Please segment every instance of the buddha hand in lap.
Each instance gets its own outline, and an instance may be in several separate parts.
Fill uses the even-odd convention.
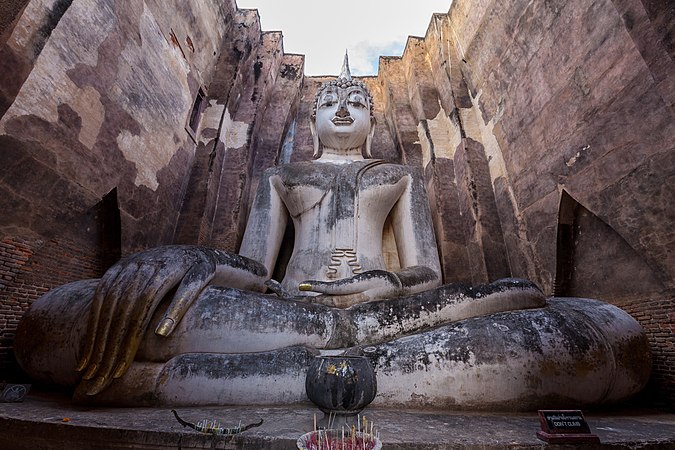
[[[441,287],[440,266],[428,204],[421,178],[411,168],[369,158],[373,129],[372,100],[366,86],[350,77],[347,64],[340,77],[322,86],[317,96],[312,125],[316,160],[269,168],[261,178],[238,255],[200,247],[169,246],[150,250],[121,260],[98,282],[81,282],[59,288],[36,302],[23,321],[17,336],[17,357],[29,374],[67,385],[78,384],[76,399],[105,403],[129,403],[189,404],[258,403],[286,403],[304,400],[304,372],[316,349],[348,349],[371,352],[378,376],[378,384],[392,403],[449,403],[446,383],[468,369],[444,351],[485,327],[477,322],[462,329],[462,338],[451,338],[450,324],[475,317],[498,313],[544,307],[542,292],[528,282],[507,280],[476,288],[449,285]],[[49,345],[64,352],[45,351],[21,329],[52,326],[56,313],[65,326],[87,310],[88,324],[73,327],[69,335],[56,338]],[[289,217],[295,229],[294,247],[279,288],[270,282]],[[387,396],[387,381],[406,383],[419,372],[434,373],[408,400]],[[386,223],[391,223],[398,259],[397,267],[388,267],[382,249]],[[418,346],[427,364],[437,358],[432,369],[419,367],[409,349]],[[626,319],[629,341],[643,342],[642,332]],[[512,374],[514,368],[505,363],[489,373]],[[529,312],[497,321],[527,321]],[[529,347],[517,350],[525,355],[546,353]],[[286,298],[262,293],[266,284]],[[469,398],[467,402],[484,406],[498,403]],[[551,320],[547,312],[531,320]],[[642,378],[630,388],[638,390]],[[251,388],[250,381],[262,377]]]

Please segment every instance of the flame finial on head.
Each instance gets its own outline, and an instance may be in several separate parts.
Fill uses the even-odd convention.
[[[338,78],[339,80],[350,81],[352,80],[352,76],[351,76],[348,58],[348,52],[349,51],[345,50],[345,54],[341,72]]]

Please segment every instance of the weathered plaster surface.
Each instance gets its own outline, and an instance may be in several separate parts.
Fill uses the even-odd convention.
[[[459,129],[451,120],[439,101],[439,109],[438,113],[435,117],[426,120],[426,128],[421,120],[417,125],[419,140],[422,146],[423,160],[423,167],[427,167],[431,161],[432,155],[436,158],[443,158],[452,159],[454,156],[454,152],[461,141],[461,134]]]
[[[113,98],[121,103],[128,113],[143,125],[139,135],[135,135],[124,129],[117,137],[117,142],[126,159],[135,164],[137,173],[134,183],[138,186],[145,186],[153,190],[157,189],[159,182],[157,178],[158,172],[166,167],[177,150],[176,142],[172,133],[167,133],[166,129],[180,130],[185,124],[184,112],[191,108],[191,98],[187,78],[189,67],[186,61],[173,49],[162,35],[159,26],[149,10],[144,7],[139,22],[139,34],[140,46],[133,42],[128,42],[120,56],[120,69],[117,75],[117,90],[113,91]],[[153,92],[144,91],[143,87],[150,88],[163,85],[159,98],[151,100]],[[146,67],[166,67],[160,71],[142,70]]]
[[[64,21],[52,33],[54,39],[68,44],[66,48],[59,44],[47,44],[36,61],[36,65],[10,108],[0,120],[0,132],[5,132],[6,123],[16,117],[30,115],[42,118],[50,122],[56,122],[58,118],[57,108],[63,102],[72,99],[77,111],[86,118],[82,125],[81,133],[86,134],[85,141],[91,142],[101,125],[101,108],[98,93],[92,90],[81,92],[78,87],[68,76],[68,71],[78,64],[83,64],[94,67],[97,63],[99,47],[108,34],[113,30],[115,21],[112,11],[103,4],[98,8],[87,2],[76,2],[71,11],[72,20]],[[16,43],[17,47],[23,47],[28,44],[27,39],[20,31],[33,29],[33,25],[22,20],[9,41]],[[32,14],[33,3],[31,3],[22,17]],[[89,118],[89,112],[85,108],[92,104],[93,114]],[[99,26],[91,26],[92,22]]]
[[[223,120],[220,131],[220,141],[224,144],[226,148],[230,148],[235,149],[243,147],[247,143],[249,126],[247,122],[233,120],[227,108],[224,113]]]

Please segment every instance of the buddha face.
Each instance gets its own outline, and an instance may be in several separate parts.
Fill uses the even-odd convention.
[[[367,93],[360,86],[350,86],[346,88],[340,88],[336,86],[329,86],[318,96],[316,114],[316,133],[324,147],[337,150],[346,150],[361,147],[366,140],[371,129],[371,123],[370,106]]]

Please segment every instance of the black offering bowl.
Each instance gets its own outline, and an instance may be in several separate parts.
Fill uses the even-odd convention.
[[[309,399],[326,415],[325,419],[332,418],[333,423],[329,424],[333,427],[347,424],[348,420],[362,411],[375,397],[377,390],[377,384],[374,370],[365,356],[317,356],[310,365],[307,374],[305,387]]]

